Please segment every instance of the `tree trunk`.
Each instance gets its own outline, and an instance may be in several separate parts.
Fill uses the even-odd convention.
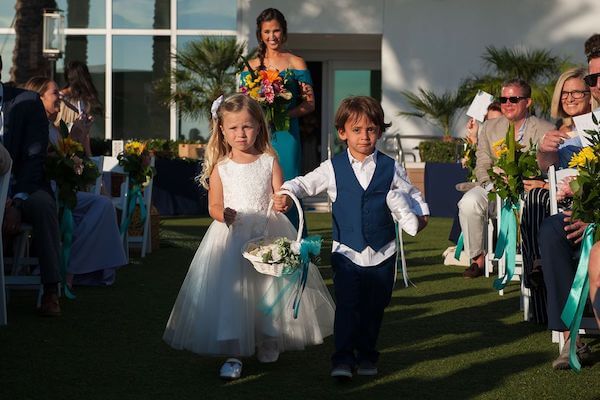
[[[49,76],[51,64],[48,60],[43,57],[42,52],[43,20],[43,9],[56,9],[56,2],[53,0],[17,0],[15,5],[16,15],[15,26],[16,36],[15,47],[13,53],[13,66],[10,72],[10,78],[17,84],[23,84],[30,78],[34,76]]]

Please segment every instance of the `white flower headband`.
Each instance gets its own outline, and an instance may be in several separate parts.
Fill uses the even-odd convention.
[[[216,120],[218,119],[218,115],[217,112],[224,99],[224,96],[222,95],[217,98],[217,99],[213,101],[211,108],[211,114],[213,119]]]

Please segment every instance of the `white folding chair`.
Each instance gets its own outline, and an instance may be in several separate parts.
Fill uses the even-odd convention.
[[[0,178],[0,326],[7,325],[6,293],[5,287],[3,250],[2,241],[2,226],[8,190],[10,184],[11,168],[12,165],[9,165],[8,171],[3,174]]]
[[[142,188],[144,203],[147,210],[147,214],[144,223],[141,236],[127,236],[128,238],[127,242],[128,246],[139,247],[141,248],[141,258],[145,257],[146,253],[151,253],[152,249],[151,242],[151,214],[152,200],[153,180],[153,176],[146,186]],[[155,157],[151,156],[151,167],[155,167]]]
[[[121,210],[121,216],[119,224],[119,228],[122,226],[126,218],[126,213],[122,211],[127,209],[129,178],[129,174],[124,170],[123,166],[119,165],[117,157],[109,157],[105,156],[103,159],[102,172],[109,174],[117,174],[123,176],[123,181],[120,186],[119,197],[112,197],[111,193],[110,184],[108,190],[108,194],[112,201],[114,208]],[[129,260],[129,256],[127,238],[127,230],[121,233],[121,241],[124,247],[125,253]],[[108,179],[109,184],[112,180]]]
[[[498,279],[502,277],[506,274],[506,256],[504,253],[500,258],[495,254],[494,243],[494,236],[497,238],[500,232],[500,227],[502,222],[501,217],[502,199],[496,195],[496,216],[488,218],[487,231],[487,237],[485,242],[487,246],[484,269],[486,278],[493,272],[494,264],[497,268]],[[530,312],[531,292],[529,288],[525,287],[523,276],[524,271],[522,253],[517,253],[515,257],[515,269],[511,281],[520,281],[520,310],[523,311],[523,319],[528,322],[531,316]],[[519,214],[518,219],[522,217],[523,201],[520,199]],[[500,296],[504,296],[504,289],[498,291]],[[517,234],[520,237],[519,231]],[[496,225],[494,227],[494,220]]]
[[[577,170],[572,168],[556,170],[554,166],[550,166],[548,172],[548,176],[550,187],[549,191],[550,203],[550,214],[555,215],[559,213],[557,197],[558,184],[567,177],[574,176],[578,174]],[[580,325],[579,334],[600,334],[600,329],[598,326],[594,317],[583,317]],[[556,331],[552,331],[552,341],[559,344],[559,352],[561,351],[565,343],[563,333]]]

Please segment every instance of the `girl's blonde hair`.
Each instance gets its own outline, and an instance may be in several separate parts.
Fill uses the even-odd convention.
[[[564,110],[562,106],[561,98],[564,85],[567,80],[573,78],[578,78],[582,80],[586,74],[586,69],[582,68],[571,68],[561,74],[556,83],[552,99],[550,111],[551,113],[551,117],[555,119],[562,118],[563,120],[563,124],[567,125],[571,125],[571,116],[567,114]],[[585,84],[587,90],[589,90],[588,84]]]
[[[248,96],[238,93],[226,97],[216,111],[217,117],[212,119],[212,132],[205,151],[204,161],[202,171],[198,178],[199,183],[208,190],[209,184],[209,178],[215,166],[227,156],[231,151],[231,147],[226,141],[221,128],[225,114],[239,112],[245,109],[257,123],[259,131],[256,140],[254,144],[254,148],[261,153],[267,153],[276,157],[276,154],[270,142],[269,131],[262,108],[259,103]]]

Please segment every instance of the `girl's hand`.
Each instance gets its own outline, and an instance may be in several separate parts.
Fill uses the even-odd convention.
[[[232,225],[235,219],[237,212],[233,209],[232,209],[228,207],[224,209],[223,214],[224,221],[228,227]]]
[[[290,206],[291,206],[292,201],[290,197],[286,195],[282,194],[274,194],[272,197],[274,202],[273,207],[273,209],[279,212],[284,212],[284,213],[288,211]]]

